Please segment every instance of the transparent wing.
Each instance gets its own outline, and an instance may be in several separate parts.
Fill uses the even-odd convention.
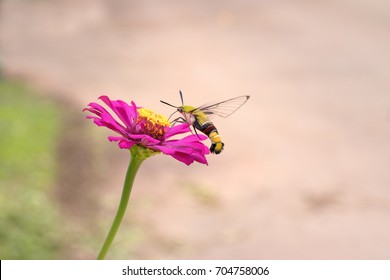
[[[240,96],[226,100],[221,102],[210,104],[206,104],[199,107],[192,111],[199,110],[201,111],[210,117],[212,117],[216,115],[225,118],[229,116],[239,109],[242,105],[244,105],[249,98],[251,96],[245,95],[244,96]]]

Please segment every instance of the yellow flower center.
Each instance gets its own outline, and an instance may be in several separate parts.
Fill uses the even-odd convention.
[[[156,139],[161,139],[165,133],[167,128],[170,127],[170,123],[166,117],[162,115],[158,114],[151,110],[144,108],[141,108],[137,109],[139,116],[136,124],[140,124],[143,133],[148,135]]]

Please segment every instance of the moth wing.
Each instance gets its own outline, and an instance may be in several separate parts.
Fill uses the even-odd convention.
[[[244,105],[249,98],[251,96],[245,95],[244,96],[240,96],[223,101],[216,103],[203,105],[193,110],[193,111],[198,110],[202,112],[208,116],[208,118],[211,118],[215,116],[219,116],[225,118],[229,116],[239,109],[240,107]]]

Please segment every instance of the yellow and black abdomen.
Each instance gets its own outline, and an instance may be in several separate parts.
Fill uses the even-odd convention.
[[[224,143],[221,140],[221,138],[218,132],[218,131],[212,122],[208,121],[207,121],[202,124],[200,124],[197,120],[194,125],[195,127],[206,135],[208,136],[212,143],[210,147],[210,152],[213,153],[217,154],[221,153],[224,147]]]

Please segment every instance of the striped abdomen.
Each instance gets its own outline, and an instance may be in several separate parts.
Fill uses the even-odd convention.
[[[210,141],[211,139],[212,144],[210,147],[210,152],[213,153],[218,154],[222,152],[224,145],[224,144],[221,140],[221,138],[216,128],[212,122],[208,121],[207,121],[202,124],[201,124],[197,121],[195,121],[194,126],[199,130],[209,137]]]

